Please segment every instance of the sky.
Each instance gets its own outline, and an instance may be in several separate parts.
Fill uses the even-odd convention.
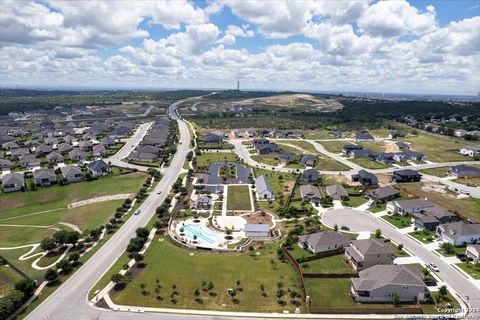
[[[480,91],[480,1],[409,1],[403,0],[381,1],[333,1],[229,0],[194,1],[180,0],[168,1],[116,1],[0,0],[0,87],[26,87],[37,86],[57,88],[70,87],[127,88],[186,88],[213,89],[235,88],[238,80],[242,89],[315,91],[477,95]]]

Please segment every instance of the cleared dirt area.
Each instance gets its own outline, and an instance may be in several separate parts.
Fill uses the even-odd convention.
[[[70,203],[68,206],[69,210],[70,209],[94,203],[107,201],[116,200],[121,200],[129,198],[133,196],[135,194],[116,194],[118,195],[113,195],[97,197],[92,198],[76,202]]]
[[[234,102],[239,105],[248,105],[255,104],[265,106],[292,107],[299,106],[306,106],[320,110],[327,111],[334,111],[342,109],[343,105],[335,99],[321,99],[309,94],[286,94],[284,95],[278,95],[267,97],[248,99]]]

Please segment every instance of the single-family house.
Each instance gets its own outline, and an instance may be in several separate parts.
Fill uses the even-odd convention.
[[[351,156],[354,158],[372,158],[376,157],[376,153],[368,149],[358,149],[350,152]]]
[[[301,185],[300,188],[300,192],[302,199],[302,201],[307,202],[311,202],[315,204],[319,203],[321,198],[320,195],[318,187],[317,187],[313,185],[309,184],[307,185]]]
[[[87,156],[85,152],[84,152],[79,148],[75,148],[68,152],[68,157],[73,161],[83,161],[87,159]]]
[[[64,155],[71,151],[73,148],[70,144],[66,143],[63,143],[58,146],[57,151]]]
[[[469,259],[471,259],[473,263],[480,263],[480,244],[470,244],[466,246],[465,256]]]
[[[425,209],[419,212],[411,213],[414,221],[414,226],[422,230],[433,230],[441,224],[456,222],[462,220],[455,214],[442,207],[437,206],[433,206]]]
[[[14,166],[11,161],[4,159],[0,158],[0,171],[7,171],[13,168]]]
[[[302,172],[302,178],[301,178],[303,183],[314,183],[318,182],[320,176],[318,171],[314,169],[307,169]]]
[[[388,138],[391,139],[393,139],[401,137],[405,137],[407,135],[403,132],[399,131],[391,131],[389,134]]]
[[[279,151],[279,148],[277,144],[271,143],[261,143],[259,144],[255,144],[254,146],[257,152],[262,155],[273,153],[275,153]]]
[[[375,265],[385,265],[392,264],[395,258],[392,249],[381,239],[373,238],[375,239],[370,239],[352,240],[351,246],[345,247],[345,255],[351,265],[355,271],[359,271]]]
[[[88,167],[87,165],[89,171],[93,177],[105,176],[111,173],[112,171],[111,167],[104,161],[102,160],[97,160],[88,164]]]
[[[354,140],[357,142],[372,142],[375,140],[373,136],[365,130],[361,130],[356,132]]]
[[[428,200],[424,199],[407,199],[405,200],[397,200],[389,201],[386,206],[387,211],[393,213],[397,213],[403,216],[424,211],[429,208],[433,208],[435,205],[434,203]]]
[[[9,141],[7,142],[6,142],[2,144],[2,148],[6,150],[11,150],[19,148],[19,145],[14,141]]]
[[[334,185],[332,185],[326,186],[326,191],[329,196],[334,200],[341,200],[347,197],[348,197],[348,193],[344,188],[344,187],[338,184]]]
[[[267,179],[264,175],[262,175],[255,179],[255,188],[257,200],[273,200],[274,198],[275,197],[268,180]]]
[[[473,157],[479,155],[480,155],[480,146],[474,146],[472,147],[464,147],[459,150],[460,154],[467,156]]]
[[[288,164],[296,161],[297,156],[293,153],[285,152],[283,152],[279,154],[279,161],[284,164]]]
[[[451,243],[455,246],[460,246],[468,244],[475,244],[480,241],[480,224],[476,223],[469,224],[462,221],[458,222],[442,224],[437,227],[437,234],[440,241]]]
[[[25,188],[25,182],[24,175],[20,173],[7,173],[9,174],[5,174],[2,178],[2,189],[4,193],[10,192],[19,191]]]
[[[20,148],[18,149],[12,150],[10,154],[10,159],[13,160],[19,160],[21,156],[23,156],[31,153],[26,149],[24,148]]]
[[[395,158],[397,155],[397,153],[389,153],[383,152],[376,155],[375,160],[376,161],[380,163],[387,164],[392,164],[396,162]]]
[[[303,165],[309,167],[314,167],[317,160],[317,159],[314,155],[308,154],[304,154],[301,156],[300,163]]]
[[[343,138],[345,137],[345,133],[341,131],[337,130],[333,130],[328,133],[332,135],[336,138]]]
[[[127,158],[130,161],[152,162],[154,162],[159,159],[157,158],[159,157],[158,154],[154,153],[147,152],[133,151],[135,152],[131,152]]]
[[[363,170],[359,170],[357,174],[353,174],[350,179],[355,182],[359,182],[361,185],[366,186],[376,186],[378,183],[378,178],[372,173],[362,169]]]
[[[202,136],[201,139],[203,143],[208,144],[219,144],[223,142],[224,137],[223,135],[219,135],[211,132],[207,134]]]
[[[97,158],[101,158],[106,156],[107,153],[106,150],[105,146],[101,144],[97,144],[99,145],[94,146],[92,150],[93,150],[93,156]]]
[[[346,236],[339,232],[331,231],[326,231],[322,232],[318,232],[310,234],[298,236],[298,244],[301,249],[307,250],[315,254],[319,253],[332,251],[339,250],[349,245],[352,240]]]
[[[480,177],[480,168],[471,166],[463,165],[457,165],[455,166],[451,166],[448,170],[448,174],[452,176],[454,176],[461,179],[466,179],[471,178]]]
[[[355,150],[361,150],[365,149],[361,146],[359,145],[347,144],[342,147],[342,153],[346,155],[350,155],[351,152]]]
[[[402,141],[399,141],[395,142],[395,144],[398,150],[400,151],[404,151],[409,149],[409,144],[406,143]]]
[[[60,168],[64,181],[71,183],[80,181],[84,180],[84,175],[82,171],[78,166],[70,165],[69,166],[65,166]]]
[[[394,182],[398,183],[415,182],[419,182],[421,179],[422,175],[415,170],[411,169],[400,169],[402,170],[398,170],[394,171],[391,180]]]
[[[391,302],[394,295],[398,295],[400,302],[410,302],[425,301],[428,291],[428,289],[419,270],[415,266],[401,265],[376,265],[361,271],[358,278],[352,278],[351,294],[355,301],[362,302]]]
[[[52,169],[38,169],[34,171],[33,172],[33,179],[36,186],[45,187],[57,183],[57,177],[54,170]]]
[[[35,148],[35,152],[38,157],[42,157],[47,155],[48,154],[52,152],[52,150],[51,146],[44,144],[41,145]]]
[[[384,186],[386,187],[382,187],[369,191],[366,195],[367,198],[376,203],[383,203],[394,199],[399,196],[400,196],[400,192],[395,188],[392,186]]]
[[[46,156],[47,161],[52,164],[55,163],[60,163],[64,162],[64,157],[60,154],[56,152],[52,152]]]
[[[41,164],[40,160],[36,158],[33,154],[27,154],[20,156],[19,160],[20,162],[20,166],[23,168],[31,168],[40,167]]]

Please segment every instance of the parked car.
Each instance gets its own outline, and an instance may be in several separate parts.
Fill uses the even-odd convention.
[[[456,256],[460,261],[465,262],[467,259],[466,255],[462,253],[457,253]]]
[[[138,209],[134,211],[134,215],[138,215],[142,212],[140,211],[142,210]]]
[[[437,284],[437,282],[433,279],[428,278],[430,279],[425,279],[424,282],[427,286],[436,286]]]
[[[428,265],[428,269],[429,268],[435,272],[439,272],[440,271],[438,267],[434,264],[433,263],[429,263]]]

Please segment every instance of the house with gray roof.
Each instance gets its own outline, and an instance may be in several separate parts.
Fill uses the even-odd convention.
[[[329,196],[334,200],[341,200],[349,196],[348,195],[348,194],[344,187],[338,184],[334,185],[332,185],[326,186],[326,191]]]
[[[38,157],[42,157],[47,155],[48,154],[52,152],[52,150],[51,146],[45,144],[39,145],[41,146],[36,147],[35,152]]]
[[[391,179],[393,182],[400,183],[415,182],[419,182],[421,179],[422,175],[415,170],[411,169],[400,169],[402,170],[397,170],[393,172]]]
[[[26,149],[24,148],[20,148],[11,151],[10,156],[11,160],[19,160],[21,156],[26,155],[31,153]]]
[[[466,248],[465,254],[467,258],[472,260],[473,263],[480,263],[480,244],[468,244]]]
[[[316,166],[315,165],[317,161],[317,159],[314,155],[308,154],[303,154],[300,159],[300,163],[305,166],[310,167]]]
[[[281,163],[288,164],[296,161],[297,156],[293,153],[285,152],[283,152],[279,154],[279,160]]]
[[[54,170],[52,169],[38,169],[34,171],[33,172],[33,179],[36,186],[42,187],[46,187],[51,185],[57,183],[57,177]]]
[[[82,171],[78,166],[71,165],[69,166],[65,166],[60,168],[64,181],[71,183],[80,181],[84,180],[84,175]]]
[[[318,253],[333,251],[341,249],[347,246],[351,243],[351,239],[339,232],[333,231],[325,231],[304,235],[298,236],[298,244],[301,249],[307,250],[315,254]]]
[[[20,173],[8,173],[10,174],[5,174],[2,178],[2,189],[4,193],[18,191],[22,190],[22,188],[25,188],[25,182],[24,175]]]
[[[361,185],[366,186],[376,186],[378,183],[378,178],[372,173],[362,169],[363,170],[359,170],[357,174],[353,174],[350,179],[355,182],[359,182]]]
[[[105,176],[111,173],[112,169],[111,168],[105,161],[101,160],[97,160],[90,163],[89,163],[87,167],[92,176],[95,177]]]
[[[223,142],[224,136],[225,135],[221,135],[211,132],[202,136],[201,137],[201,141],[206,144],[219,144]]]
[[[65,143],[58,145],[57,151],[61,153],[62,154],[68,154],[68,152],[69,152],[74,148],[69,144]]]
[[[395,257],[391,248],[385,243],[383,239],[378,239],[369,239],[353,240],[350,246],[345,248],[345,255],[351,265],[356,272],[379,264],[392,264]]]
[[[54,163],[63,163],[64,161],[64,157],[60,154],[56,152],[52,152],[46,156],[46,158],[48,162],[53,164]]]
[[[314,183],[318,182],[319,178],[320,178],[319,173],[317,170],[313,169],[307,169],[302,172],[302,178],[301,178],[303,183]]]
[[[93,156],[97,158],[101,158],[105,156],[106,156],[107,152],[105,146],[101,144],[97,144],[99,145],[95,145],[92,150],[93,152]]]
[[[255,189],[257,200],[272,200],[275,198],[273,190],[272,190],[268,180],[264,175],[262,175],[255,179]]]
[[[435,205],[436,206],[426,208],[420,212],[413,213],[412,216],[414,222],[414,226],[422,230],[433,230],[441,224],[456,222],[461,221],[460,217],[446,209]]]
[[[384,186],[386,187],[381,187],[367,192],[366,197],[373,201],[377,203],[380,202],[382,203],[385,202],[392,200],[397,197],[400,196],[400,192],[395,188],[392,186]]]
[[[79,148],[75,148],[68,152],[68,156],[71,160],[76,161],[83,161],[87,159],[87,154],[84,152]]]
[[[318,187],[317,187],[313,185],[310,184],[306,185],[301,185],[300,188],[300,192],[302,199],[302,201],[307,202],[311,202],[317,205],[320,203],[321,198]]]
[[[462,221],[457,222],[442,224],[437,227],[437,231],[438,239],[441,241],[450,243],[455,246],[460,246],[480,242],[480,224],[476,223],[469,224]]]
[[[31,168],[40,167],[41,164],[40,160],[36,158],[33,154],[27,154],[20,156],[19,160],[20,162],[20,166],[23,168]]]
[[[268,238],[271,236],[270,229],[268,224],[245,224],[244,227],[245,236],[248,238]]]
[[[11,161],[4,159],[0,158],[0,171],[7,171],[13,168],[14,166]]]
[[[277,144],[271,143],[256,143],[258,144],[254,144],[254,147],[258,153],[259,154],[264,155],[266,154],[275,153],[279,151],[279,148]]]
[[[2,146],[3,149],[10,150],[19,148],[19,145],[14,141],[10,141],[3,143]]]
[[[405,200],[397,200],[389,201],[386,206],[386,210],[392,213],[397,213],[403,215],[403,216],[424,211],[429,208],[436,206],[433,202],[423,199],[407,199]]]
[[[480,168],[471,166],[463,165],[459,165],[455,166],[451,166],[448,170],[448,174],[455,177],[460,178],[466,179],[471,178],[480,177]]]
[[[155,153],[145,152],[138,151],[134,151],[130,153],[128,157],[127,156],[128,161],[134,161],[149,162],[151,163],[157,161],[159,156]]]
[[[352,278],[351,293],[356,302],[391,302],[394,294],[397,294],[401,302],[409,302],[424,301],[428,292],[427,287],[419,270],[415,266],[401,265],[375,265],[359,272],[359,278]]]
[[[373,136],[365,130],[361,130],[356,132],[354,140],[357,142],[372,142],[375,140]]]
[[[198,210],[210,210],[212,206],[212,201],[211,197],[205,194],[198,194],[200,195],[197,195],[194,205],[195,203],[195,208]]]

